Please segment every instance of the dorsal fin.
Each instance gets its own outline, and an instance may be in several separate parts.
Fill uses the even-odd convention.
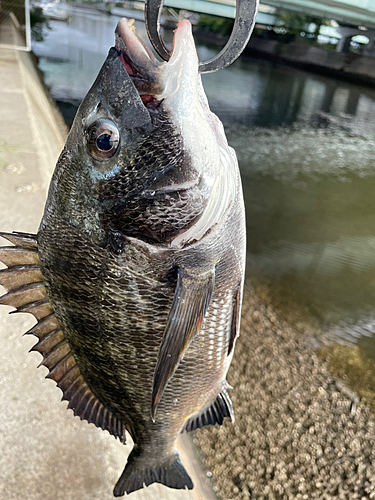
[[[6,239],[18,247],[33,249],[37,252],[37,236],[34,234],[18,232],[8,233],[4,232],[0,232],[0,236]]]
[[[0,284],[7,290],[14,290],[24,285],[28,285],[32,283],[41,283],[42,277],[39,266],[35,265],[24,265],[22,266],[15,266],[9,267],[5,269],[0,270]]]
[[[42,278],[39,262],[36,235],[21,233],[4,233],[0,232],[0,236],[6,239],[16,246],[0,247],[0,260],[8,267],[0,271],[0,284],[6,289],[7,293],[0,297],[0,304],[8,305],[16,308],[16,312],[28,312],[34,315],[38,322],[25,334],[32,334],[38,338],[38,342],[32,347],[31,351],[36,351],[43,355],[42,365],[46,366],[49,371],[47,377],[55,381],[63,393],[63,399],[69,401],[68,408],[72,409],[75,415],[109,432],[123,442],[126,440],[124,424],[105,408],[95,396],[84,380],[77,365],[73,354],[49,302]]]
[[[11,247],[0,247],[0,261],[4,263],[8,267],[12,267],[20,265],[21,262],[23,266],[24,265],[38,265],[38,256],[37,251],[29,249],[13,246]]]
[[[0,304],[15,307],[17,311],[24,312],[30,312],[24,310],[39,305],[46,304],[47,295],[44,287],[42,282],[36,283],[34,282],[14,289],[10,289],[8,293],[0,297]],[[0,273],[0,283],[2,286],[2,276]],[[37,313],[33,315],[38,319]]]

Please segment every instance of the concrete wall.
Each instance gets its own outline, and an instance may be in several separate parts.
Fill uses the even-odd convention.
[[[340,53],[296,42],[286,44],[274,40],[270,40],[252,37],[246,51],[282,62],[284,62],[308,69],[316,70],[333,74],[339,77],[344,77],[356,80],[360,82],[375,84],[375,59],[372,57],[361,56],[354,54],[350,54]]]

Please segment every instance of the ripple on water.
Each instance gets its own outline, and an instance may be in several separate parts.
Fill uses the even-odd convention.
[[[260,280],[277,281],[281,293],[288,293],[283,287],[292,287],[306,298],[315,314],[325,325],[326,339],[343,342],[355,342],[362,336],[372,337],[374,333],[372,313],[375,309],[375,203],[373,194],[375,189],[375,141],[370,132],[367,136],[348,129],[348,119],[346,129],[331,124],[328,128],[301,126],[250,129],[245,126],[228,127],[229,142],[236,150],[241,168],[247,211],[248,245],[247,274]]]

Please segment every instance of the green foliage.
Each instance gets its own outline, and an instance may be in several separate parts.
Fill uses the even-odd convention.
[[[219,33],[225,35],[230,35],[233,28],[234,20],[226,18],[208,15],[205,14],[200,16],[200,19],[197,25],[199,29],[206,31],[210,31],[215,33]]]
[[[320,27],[323,25],[327,25],[329,22],[326,20],[306,14],[282,9],[278,9],[276,15],[281,24],[287,29],[289,33],[293,34],[298,35],[302,32],[307,30],[310,24],[315,24],[315,31],[311,34],[315,37],[319,36]]]
[[[35,41],[40,42],[44,40],[44,32],[45,28],[49,28],[48,22],[46,18],[43,13],[42,7],[33,7],[30,11],[31,38]]]
[[[33,7],[30,11],[30,21],[31,27],[34,27],[36,24],[41,23],[45,23],[47,22],[46,18],[43,13],[43,11],[41,7]]]

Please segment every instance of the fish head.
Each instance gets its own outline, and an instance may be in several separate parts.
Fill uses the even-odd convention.
[[[78,110],[63,152],[60,157],[52,180],[47,204],[48,212],[58,211],[59,215],[89,234],[100,243],[107,241],[109,231],[142,237],[152,242],[166,242],[173,246],[180,247],[202,238],[212,227],[220,222],[234,199],[236,188],[237,163],[227,143],[222,124],[209,109],[198,70],[198,59],[189,21],[182,21],[175,32],[170,59],[167,63],[156,60],[136,34],[131,24],[123,18],[116,28],[116,46],[111,48],[96,80]],[[178,215],[178,205],[184,199],[184,215]],[[150,215],[158,211],[169,216],[157,215],[150,221]],[[176,222],[171,221],[171,213],[176,215]]]

